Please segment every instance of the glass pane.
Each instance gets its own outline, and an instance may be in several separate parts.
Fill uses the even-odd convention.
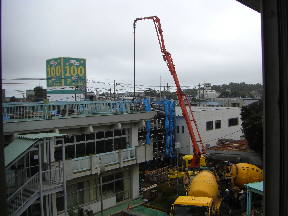
[[[62,146],[60,147],[55,147],[54,154],[55,161],[56,161],[62,160]]]
[[[104,138],[104,133],[105,132],[101,131],[96,133],[96,137],[97,139],[101,139]]]
[[[97,141],[96,144],[96,154],[104,153],[105,151],[105,147],[104,143],[105,145],[104,141]]]
[[[68,145],[70,146],[66,146],[65,149],[65,158],[67,159],[71,159],[75,157],[75,145]]]
[[[65,144],[68,143],[73,143],[74,141],[74,136],[65,136],[64,139]]]
[[[114,136],[121,136],[122,134],[121,135],[121,130],[114,130]]]
[[[76,135],[76,142],[78,142],[85,141],[85,135]]]
[[[93,142],[89,142],[87,143],[86,144],[86,155],[90,155],[95,154],[95,143]]]
[[[89,134],[86,134],[86,140],[94,140],[95,138],[95,134],[93,133]]]
[[[111,139],[107,140],[105,142],[105,152],[109,152],[113,151],[113,140]]]
[[[102,178],[102,184],[105,184],[103,183],[114,181],[114,175],[112,174],[104,176]]]
[[[114,149],[116,150],[121,149],[121,138],[115,138],[114,141]]]
[[[82,144],[77,144],[76,147],[76,157],[81,157],[85,156],[85,143],[80,143]]]
[[[113,131],[106,131],[105,134],[105,138],[112,137],[113,137]]]

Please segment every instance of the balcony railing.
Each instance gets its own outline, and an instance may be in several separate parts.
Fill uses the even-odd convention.
[[[130,149],[125,149],[122,151],[123,157],[123,161],[126,161],[136,159],[136,155],[135,148],[128,148]]]
[[[136,159],[136,151],[134,147],[126,149],[120,150],[104,153],[102,153],[95,155],[83,157],[72,159],[73,174],[74,173],[92,170],[92,164],[90,163],[97,163],[92,161],[97,161],[98,164],[94,164],[94,165],[99,166],[104,166],[116,164],[120,164],[120,153],[122,156],[122,160],[123,162],[131,160]]]
[[[48,184],[62,184],[63,182],[63,170],[62,168],[58,168],[56,169],[49,170],[43,171],[42,172],[42,179],[43,183]]]
[[[109,114],[120,114],[137,112],[144,111],[144,107],[140,102],[124,101],[82,101],[78,102],[51,102],[47,104],[41,103],[4,103],[2,107],[3,109],[3,118],[4,122],[26,121],[35,120],[43,120],[65,118],[81,116],[85,116]]]

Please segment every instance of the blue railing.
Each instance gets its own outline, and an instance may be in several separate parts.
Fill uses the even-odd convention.
[[[125,101],[82,101],[78,102],[51,102],[47,104],[41,103],[8,103],[4,103],[2,107],[3,117],[4,122],[26,121],[33,120],[43,120],[65,118],[81,116],[101,115],[110,114],[121,114],[139,112],[145,111],[143,106],[141,102]]]

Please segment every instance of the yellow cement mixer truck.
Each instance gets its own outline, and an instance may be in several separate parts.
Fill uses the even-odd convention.
[[[171,215],[191,215],[195,216],[202,215],[220,215],[220,208],[222,199],[219,193],[219,189],[216,176],[212,171],[204,170],[197,174],[192,180],[187,190],[187,196],[179,196],[172,205],[171,210]],[[263,180],[263,174],[261,169],[254,165],[246,163],[238,163],[227,167],[227,172],[226,177],[231,180],[231,181],[235,187],[243,188],[244,184],[255,182]]]

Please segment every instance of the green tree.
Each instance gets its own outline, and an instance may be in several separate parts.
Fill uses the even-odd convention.
[[[159,96],[159,93],[155,90],[150,88],[144,91],[145,96],[154,97]]]
[[[34,88],[34,100],[32,101],[37,102],[42,101],[46,99],[47,99],[47,93],[46,89],[42,89],[44,88],[40,86],[38,86]]]
[[[246,106],[242,107],[241,114],[242,126],[245,137],[248,142],[249,147],[255,151],[262,154],[263,152],[263,102],[261,99],[260,101],[253,103],[248,106]]]

